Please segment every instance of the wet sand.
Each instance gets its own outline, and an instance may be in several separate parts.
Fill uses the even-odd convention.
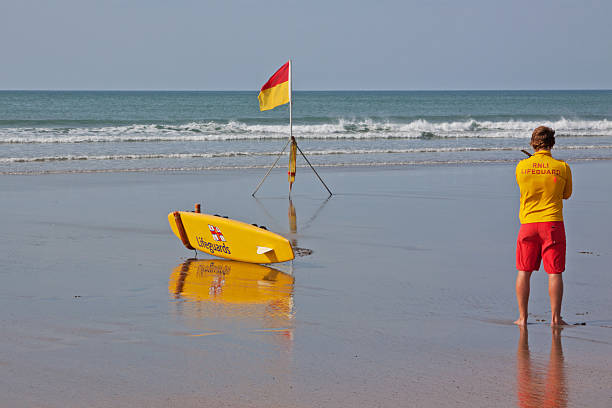
[[[533,276],[528,333],[515,327],[514,262],[518,198],[512,165],[321,169],[320,173],[335,195],[327,202],[325,190],[308,170],[299,168],[292,201],[294,218],[287,198],[286,172],[278,170],[265,182],[256,200],[250,196],[263,174],[241,171],[186,173],[78,174],[0,177],[0,209],[2,213],[0,272],[0,391],[3,407],[190,407],[194,406],[263,407],[279,405],[297,407],[386,407],[579,406],[602,407],[611,405],[612,352],[611,241],[612,162],[572,163],[575,191],[565,210],[568,239],[568,259],[563,316],[572,325],[559,332],[551,331],[545,272]],[[192,209],[195,202],[202,202],[204,210],[263,225],[292,239],[296,246],[314,251],[290,263],[259,270],[202,261],[212,257],[199,253],[199,262],[170,232],[165,216],[173,209]]]

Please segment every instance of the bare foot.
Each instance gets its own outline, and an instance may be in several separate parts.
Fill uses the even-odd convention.
[[[522,319],[520,318],[513,323],[517,325],[523,327],[527,325],[527,319]]]
[[[559,319],[553,319],[551,322],[551,327],[561,326],[568,325],[562,318],[557,318]]]

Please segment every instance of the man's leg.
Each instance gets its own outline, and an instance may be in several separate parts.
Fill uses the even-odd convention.
[[[563,294],[563,285],[562,274],[549,274],[549,292],[551,308],[551,326],[555,326],[566,325],[567,323],[562,320],[561,315],[561,310]]]
[[[528,305],[530,290],[530,278],[533,271],[521,271],[519,270],[517,275],[516,284],[516,293],[519,311],[519,319],[514,322],[516,324],[520,326],[525,326],[527,323],[528,309]]]

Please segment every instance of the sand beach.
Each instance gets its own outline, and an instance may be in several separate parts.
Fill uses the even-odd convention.
[[[612,2],[522,2],[235,2],[21,1],[2,1],[2,63],[0,81],[0,408],[371,408],[612,407],[612,52]],[[539,270],[531,275],[528,323],[523,326],[528,273],[516,273],[516,248],[521,200],[515,172],[520,161],[544,148],[571,167],[573,194],[564,207],[567,254],[561,317],[557,308],[562,281]],[[561,220],[556,193],[569,194],[568,168],[538,155],[524,164],[523,205],[531,222]],[[560,223],[524,227],[553,245],[546,265],[561,269]],[[238,262],[195,251],[191,245],[249,261],[284,260],[273,265]],[[195,210],[245,222],[238,239],[233,222],[186,212]],[[286,237],[267,237],[261,227]],[[253,198],[252,194],[270,169],[269,176]],[[533,252],[523,251],[520,259],[533,260]],[[522,241],[528,248],[534,234]]]
[[[192,407],[199,406],[264,407],[278,405],[297,407],[396,406],[439,407],[541,406],[554,395],[555,406],[607,407],[612,403],[609,384],[612,373],[612,277],[609,273],[612,188],[610,161],[573,162],[575,193],[564,209],[568,236],[568,262],[563,316],[570,325],[559,332],[550,329],[545,272],[537,272],[532,281],[530,325],[525,333],[511,323],[516,318],[514,257],[518,199],[512,164],[320,168],[320,173],[335,194],[330,200],[312,173],[302,169],[291,198],[295,217],[291,219],[285,171],[274,171],[254,200],[250,195],[264,172],[236,170],[185,172],[62,174],[0,177],[0,207],[2,214],[0,273],[0,354],[2,407]],[[313,251],[271,271],[236,272],[223,282],[209,264],[212,257],[199,253],[200,272],[184,266],[193,255],[171,233],[165,218],[170,210],[192,209],[195,202],[202,203],[203,210],[261,224],[292,239],[295,246]],[[210,292],[217,290],[222,296],[211,302]],[[229,287],[242,293],[231,297]]]

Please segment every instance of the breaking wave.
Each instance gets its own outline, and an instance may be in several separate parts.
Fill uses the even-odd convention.
[[[487,121],[471,119],[460,121],[438,122],[419,119],[404,123],[367,119],[339,119],[329,123],[305,124],[296,123],[293,127],[293,133],[301,138],[312,139],[368,139],[419,138],[529,138],[533,128],[543,124],[553,127],[559,136],[612,136],[612,121],[604,120],[578,120],[561,118],[553,121],[523,121],[519,120],[499,121]],[[193,122],[180,125],[156,124],[140,124],[94,127],[0,127],[0,144],[80,143],[112,143],[129,142],[134,143],[157,142],[188,142],[275,139],[283,139],[287,137],[287,124],[249,124],[237,121],[221,122],[211,121],[207,122]]]

